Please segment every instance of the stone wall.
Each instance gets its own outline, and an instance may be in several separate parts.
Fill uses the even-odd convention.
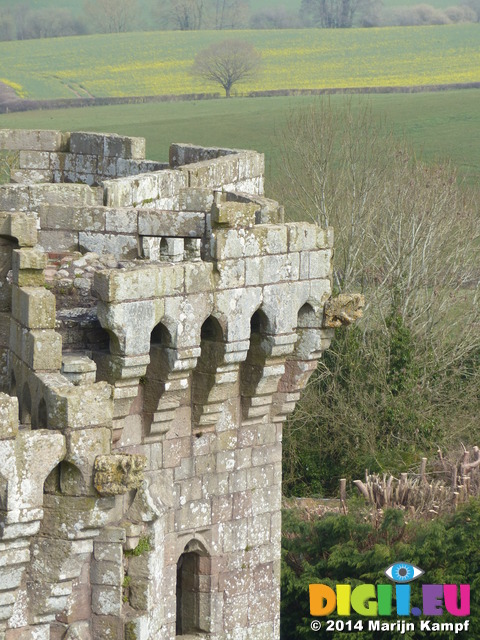
[[[283,207],[263,196],[264,157],[256,152],[171,145],[169,165],[144,161],[144,140],[110,135],[40,131],[0,131],[1,148],[18,151],[20,168],[11,172],[15,183],[0,186],[2,306],[0,317],[0,640],[170,640],[195,636],[215,640],[274,640],[279,638],[281,427],[333,335],[323,316],[331,291],[332,232],[304,223],[283,223]]]

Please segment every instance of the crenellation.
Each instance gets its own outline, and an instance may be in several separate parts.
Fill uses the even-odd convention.
[[[279,640],[279,586],[282,426],[338,326],[361,316],[362,299],[352,296],[331,303],[333,232],[307,223],[284,223],[284,207],[264,196],[264,156],[254,151],[172,144],[168,163],[146,161],[144,139],[98,133],[0,130],[0,147],[18,154],[18,167],[12,171],[12,183],[0,186],[1,273],[0,358],[0,479],[0,640],[172,640],[194,636],[214,640]]]

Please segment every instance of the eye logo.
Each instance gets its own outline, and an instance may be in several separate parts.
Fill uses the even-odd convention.
[[[397,583],[407,583],[413,581],[424,573],[424,571],[415,566],[408,563],[398,562],[389,566],[385,571],[386,576],[393,581]]]

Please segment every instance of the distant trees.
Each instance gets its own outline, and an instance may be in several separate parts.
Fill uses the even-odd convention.
[[[108,33],[116,33],[130,31],[134,28],[138,7],[137,0],[86,0],[84,4],[84,11],[89,23],[93,28],[90,30]]]
[[[224,89],[228,99],[233,85],[252,78],[258,70],[261,58],[256,49],[249,43],[241,40],[229,39],[211,45],[196,55],[191,71],[192,75],[201,77],[210,82],[220,84]]]
[[[203,29],[207,5],[206,0],[167,0],[167,3],[161,3],[157,8],[156,13],[163,27],[176,29],[184,31]]]
[[[414,6],[392,8],[385,16],[385,23],[391,24],[397,26],[408,26],[439,25],[466,22],[473,22],[477,21],[477,16],[474,10],[469,5],[454,6],[444,9],[439,9],[427,4],[412,5]]]
[[[154,12],[162,27],[181,30],[198,30],[203,28],[220,30],[227,29],[236,29],[245,26],[248,22],[249,7],[247,0],[168,0],[158,4]]]
[[[446,9],[441,9],[425,3],[411,6],[396,6],[385,8],[380,0],[302,0],[300,11],[300,18],[303,26],[308,27],[331,28],[348,28],[354,26],[364,27],[393,25],[398,26],[436,25],[464,22],[473,22],[478,21],[480,14],[480,0],[469,0],[458,6],[453,6]]]
[[[73,16],[72,12],[64,8],[57,9],[51,8],[46,8],[29,11],[24,24],[23,38],[27,39],[45,38],[86,34],[86,29],[84,23],[79,19]]]
[[[23,2],[17,5],[0,10],[0,40],[19,40],[78,35],[86,33],[85,23],[66,8],[52,8],[48,7],[32,9],[28,3]]]
[[[249,7],[248,2],[241,0],[213,0],[213,27],[220,30],[227,29],[236,29],[244,26],[248,23]]]
[[[119,33],[137,29],[198,30],[202,29],[229,30],[249,27],[255,29],[316,28],[338,28],[384,26],[391,25],[401,26],[476,22],[480,21],[480,0],[461,0],[461,5],[440,9],[427,4],[384,7],[382,0],[302,0],[300,10],[293,11],[282,5],[276,5],[257,10],[249,6],[249,0],[150,0],[150,5],[144,0],[83,0],[79,10],[46,6],[47,0],[17,0],[8,6],[0,8],[0,41],[8,40],[80,35],[87,33]]]
[[[353,26],[355,16],[367,2],[367,0],[302,0],[300,13],[304,21],[314,26],[324,28],[348,28]]]
[[[298,12],[289,11],[285,6],[276,6],[274,7],[269,7],[258,11],[252,14],[249,25],[251,28],[258,29],[275,29],[300,28],[302,25]]]
[[[2,9],[0,12],[0,41],[5,41],[12,40],[16,39],[16,33],[15,22],[12,13],[9,9]]]

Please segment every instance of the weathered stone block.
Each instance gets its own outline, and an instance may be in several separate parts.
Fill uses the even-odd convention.
[[[14,277],[20,270],[35,271],[42,270],[46,267],[47,261],[47,257],[44,252],[36,248],[26,248],[18,250],[14,250],[12,254],[12,266],[14,273]]]
[[[113,414],[112,387],[107,382],[99,382],[91,385],[57,387],[53,390],[46,389],[49,397],[50,417],[50,427],[62,429],[69,427],[75,429],[81,429],[92,426],[103,426],[111,424]]]
[[[44,538],[40,538],[33,543],[32,549],[31,576],[35,581],[46,583],[58,583],[78,578],[83,564],[88,557],[88,549],[83,553],[76,553],[75,543],[67,540]],[[49,562],[45,562],[45,558],[49,558]]]
[[[288,232],[288,249],[290,252],[301,251],[311,251],[317,248],[320,240],[320,244],[324,244],[323,237],[324,232],[315,225],[306,223],[287,223],[285,226]],[[319,236],[318,231],[321,231],[321,237]]]
[[[83,232],[79,232],[79,246],[81,250],[102,254],[111,254],[118,259],[134,259],[138,257],[138,246],[136,237],[132,235],[105,233]]]
[[[74,385],[94,383],[96,378],[97,364],[90,358],[82,354],[64,354],[62,357],[62,366],[61,373]]]
[[[92,635],[95,640],[112,640],[118,638],[122,638],[124,634],[124,627],[122,618],[116,616],[94,615],[92,622]]]
[[[100,298],[106,302],[121,302],[131,300],[139,300],[176,294],[183,292],[184,287],[183,280],[184,271],[182,266],[158,265],[147,265],[149,266],[132,268],[127,271],[112,270],[96,271],[94,278],[94,287]]]
[[[255,214],[256,206],[251,204],[232,202],[223,202],[212,206],[212,226],[238,228],[247,228],[255,225]]]
[[[246,258],[246,285],[260,285],[285,281],[294,281],[299,279],[299,254],[292,253],[287,255],[261,256],[257,258]]]
[[[19,165],[20,169],[50,169],[50,154],[45,151],[25,151],[21,150],[19,154]]]
[[[204,212],[210,212],[212,206],[214,201],[214,196],[213,191],[209,189],[197,188],[188,188],[180,189],[179,200],[179,207],[181,211]]]
[[[0,583],[2,587],[2,590],[10,590],[15,589],[19,587],[24,573],[24,567],[0,567]]]
[[[145,156],[145,139],[141,138],[121,136],[114,134],[97,134],[81,132],[72,132],[70,138],[70,150],[72,153],[81,154],[123,158],[124,159],[143,159]]]
[[[145,154],[146,142],[144,138],[138,137],[128,137],[109,134],[105,136],[104,150],[103,152],[105,156],[111,156],[129,159],[141,159],[145,158]]]
[[[11,397],[5,393],[0,393],[0,439],[14,438],[18,431],[18,401],[16,397]]]
[[[92,585],[92,612],[98,615],[114,616],[118,616],[121,614],[122,606],[122,590],[120,586],[106,586]]]
[[[238,178],[239,182],[247,180],[251,178],[264,176],[265,170],[265,163],[264,154],[253,151],[243,151],[238,153],[238,168]]]
[[[44,288],[36,288],[26,287],[20,288],[15,285],[12,289],[12,316],[25,327],[33,329],[54,329],[56,317],[55,315],[56,303],[55,296],[51,292]]]
[[[43,484],[47,476],[63,457],[65,453],[65,443],[64,438],[61,434],[42,431],[21,431],[14,440],[6,440],[0,441],[0,465],[2,476],[8,481],[8,490],[6,503],[2,508],[8,512],[17,513],[16,522],[22,521],[20,511],[25,510],[36,509],[42,506]],[[26,512],[24,520],[30,521]]]
[[[103,181],[104,195],[104,204],[108,207],[133,207],[133,192],[131,180],[127,179],[118,179],[116,180]]]
[[[78,232],[75,232],[63,230],[39,230],[39,242],[47,252],[72,252],[78,250]]]
[[[29,186],[30,199],[30,203],[33,208],[42,205],[98,206],[103,204],[103,192],[101,188],[92,188],[87,185],[73,184],[41,184]]]
[[[36,220],[33,214],[17,212],[12,213],[4,212],[0,212],[0,233],[5,236],[12,236],[18,240],[19,246],[24,247],[34,247],[37,241],[37,235]],[[0,190],[0,198],[1,196],[1,190],[3,186]]]
[[[123,564],[122,563],[123,557],[122,546],[119,544],[112,544],[108,542],[95,542],[94,547],[94,556],[96,561],[105,561],[119,565]]]
[[[25,185],[15,184],[8,184],[0,186],[0,211],[28,211],[30,204],[30,187]]]
[[[60,131],[48,130],[32,130],[10,129],[0,129],[0,148],[12,150],[58,151],[65,149],[68,143],[69,135]]]
[[[17,169],[12,171],[10,176],[11,182],[26,185],[31,185],[41,183],[48,183],[53,181],[53,172],[49,170],[33,169]]]
[[[90,577],[92,585],[122,586],[123,576],[124,578],[123,566],[114,562],[102,561],[97,561],[92,564]]]
[[[105,228],[106,213],[101,207],[76,207],[65,205],[42,205],[38,210],[42,228],[49,229],[62,229],[72,231],[103,231]]]
[[[43,371],[51,371],[60,370],[62,362],[62,340],[61,335],[52,330],[46,329],[32,329],[27,332],[24,338],[24,342],[22,352],[22,357],[25,363],[34,370]]]
[[[105,228],[106,232],[136,234],[138,226],[138,211],[134,209],[120,209],[107,209],[105,213]]]
[[[203,237],[205,233],[205,217],[204,213],[187,212],[181,215],[178,212],[153,210],[138,210],[138,233],[145,236],[180,237]]]

